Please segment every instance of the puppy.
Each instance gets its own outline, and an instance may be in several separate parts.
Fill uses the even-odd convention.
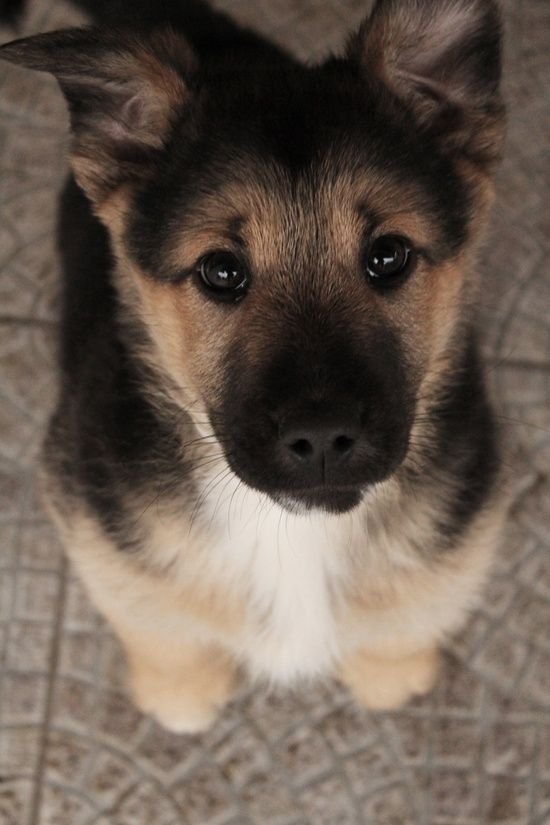
[[[135,703],[173,731],[192,732],[207,727],[235,689],[238,672],[284,685],[315,678],[337,677],[370,709],[392,708],[432,688],[440,643],[463,624],[487,575],[503,515],[497,435],[483,380],[475,333],[476,253],[492,198],[492,171],[501,149],[503,110],[500,96],[499,15],[493,0],[380,0],[340,56],[306,67],[278,48],[214,15],[210,40],[203,24],[183,33],[179,6],[148,16],[146,29],[101,27],[43,34],[4,46],[3,59],[55,75],[68,102],[73,137],[71,163],[74,176],[62,198],[59,231],[65,278],[61,340],[61,392],[45,443],[42,477],[47,503],[76,569],[125,648]]]

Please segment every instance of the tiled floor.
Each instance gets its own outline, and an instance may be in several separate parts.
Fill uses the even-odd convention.
[[[450,649],[443,677],[433,695],[397,713],[375,716],[354,708],[344,691],[332,685],[288,696],[249,695],[235,702],[207,736],[193,738],[170,736],[135,711],[125,697],[120,650],[63,562],[55,536],[36,500],[34,474],[42,430],[56,389],[52,358],[55,339],[57,264],[52,234],[56,193],[64,177],[67,139],[65,107],[53,81],[43,76],[0,67],[0,650],[0,825],[416,825],[542,825],[550,822],[550,355],[549,204],[543,200],[548,158],[542,150],[550,132],[548,78],[550,11],[548,0],[506,0],[507,36],[506,93],[510,109],[509,137],[491,238],[486,247],[482,301],[486,350],[497,400],[510,441],[515,497],[502,551],[481,608]],[[308,57],[324,52],[361,18],[368,0],[224,0],[222,5]],[[33,0],[24,22],[25,33],[74,23],[78,16],[60,0]],[[1,40],[14,35],[3,29]]]

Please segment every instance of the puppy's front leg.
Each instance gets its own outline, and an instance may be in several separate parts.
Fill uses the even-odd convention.
[[[421,695],[430,691],[434,684],[437,676],[439,660],[438,650],[434,647],[427,648],[411,653],[386,657],[379,653],[374,654],[362,648],[344,660],[340,668],[339,677],[350,689],[359,703],[372,710],[390,710],[402,705],[415,695]]]
[[[152,715],[166,728],[176,733],[194,733],[208,728],[221,708],[232,694],[236,680],[236,666],[227,654],[218,646],[203,644],[182,644],[176,639],[169,641],[153,634],[134,634],[119,626],[116,630],[126,650],[130,674],[130,686],[136,703],[143,712]]]
[[[241,604],[227,591],[217,590],[207,581],[186,586],[177,585],[167,577],[150,571],[140,561],[121,553],[95,520],[85,515],[73,516],[70,522],[63,520],[52,505],[51,512],[58,525],[69,555],[93,602],[110,624],[126,652],[130,675],[130,686],[139,709],[152,715],[165,727],[175,732],[194,733],[209,726],[222,706],[230,697],[236,682],[237,666],[224,647],[222,638],[233,638],[240,628]]]

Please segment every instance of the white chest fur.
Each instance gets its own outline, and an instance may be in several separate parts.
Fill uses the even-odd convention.
[[[235,639],[236,653],[244,657],[251,672],[276,681],[288,682],[298,677],[319,675],[329,669],[339,650],[338,630],[333,608],[339,588],[349,573],[350,545],[353,541],[356,524],[353,515],[336,517],[319,514],[293,515],[242,485],[235,478],[219,500],[213,498],[208,529],[210,562],[220,574],[245,584],[248,618],[243,638]]]

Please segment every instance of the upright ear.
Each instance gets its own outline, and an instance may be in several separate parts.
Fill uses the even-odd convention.
[[[360,63],[365,73],[378,79],[411,111],[417,126],[434,132],[449,148],[461,151],[482,164],[493,161],[500,152],[503,127],[503,108],[499,94],[501,67],[500,47],[501,37],[500,18],[495,0],[376,0],[373,10],[350,45],[351,56]]]
[[[170,30],[160,30],[143,37],[135,32],[85,28],[68,30],[35,36],[10,43],[0,49],[0,57],[16,64],[40,71],[50,72],[56,77],[69,105],[73,138],[71,162],[78,182],[94,203],[98,204],[120,184],[143,176],[153,156],[161,150],[169,136],[173,124],[191,98],[189,81],[194,69],[194,58],[187,43]]]

